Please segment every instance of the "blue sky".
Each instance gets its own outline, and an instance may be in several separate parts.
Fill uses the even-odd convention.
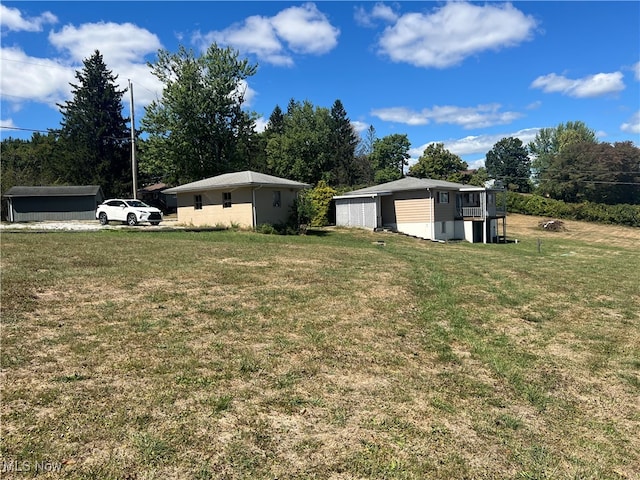
[[[430,143],[439,141],[474,167],[483,165],[485,155],[499,139],[513,135],[528,143],[540,128],[580,120],[596,131],[600,141],[613,142],[630,140],[640,146],[640,2],[545,1],[523,2],[383,2],[359,1],[273,2],[215,1],[173,2],[3,1],[0,7],[1,40],[0,79],[2,137],[30,138],[32,131],[59,127],[61,117],[56,104],[70,98],[70,81],[95,49],[100,50],[108,67],[118,76],[123,88],[133,82],[136,126],[144,114],[144,106],[159,95],[161,86],[146,67],[160,48],[175,52],[180,44],[199,53],[212,42],[235,49],[259,67],[256,75],[247,80],[248,108],[261,116],[260,129],[277,104],[285,111],[290,98],[329,108],[339,99],[359,133],[373,125],[379,138],[396,133],[409,135],[413,163]],[[124,95],[124,114],[129,115],[129,94]]]

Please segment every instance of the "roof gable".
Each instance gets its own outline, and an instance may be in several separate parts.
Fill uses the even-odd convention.
[[[309,184],[299,182],[266,174],[250,171],[243,171],[224,174],[193,182],[164,190],[163,193],[178,193],[194,191],[217,190],[222,189],[259,186],[276,187],[299,189],[310,188]]]

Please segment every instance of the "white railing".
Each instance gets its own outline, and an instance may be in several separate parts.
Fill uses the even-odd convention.
[[[458,207],[458,216],[463,217],[483,218],[488,217],[494,216],[505,215],[506,211],[504,207],[498,206],[488,206],[485,212],[482,207]]]

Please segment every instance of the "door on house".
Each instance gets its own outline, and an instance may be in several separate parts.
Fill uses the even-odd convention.
[[[480,222],[476,221],[477,222],[473,222],[473,243],[482,243],[483,241],[483,222],[479,221]]]

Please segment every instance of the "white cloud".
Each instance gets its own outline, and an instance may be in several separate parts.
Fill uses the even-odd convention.
[[[572,97],[581,98],[595,97],[613,94],[624,90],[625,86],[622,80],[623,76],[621,72],[615,72],[611,73],[600,73],[588,76],[578,79],[570,79],[564,76],[553,73],[536,78],[532,83],[530,87],[541,89],[546,93],[561,93]]]
[[[3,31],[22,31],[37,32],[42,31],[44,25],[57,23],[58,20],[56,16],[47,11],[36,17],[24,17],[20,9],[7,7],[4,5],[0,4],[0,26]]]
[[[534,139],[540,128],[530,128],[508,133],[503,133],[487,135],[469,136],[458,139],[440,140],[436,143],[443,143],[446,149],[453,153],[462,157],[477,155],[484,155],[493,148],[495,144],[504,138],[510,137],[519,138],[525,146]],[[420,157],[429,144],[434,143],[433,141],[424,144],[410,151],[411,156]]]
[[[622,124],[620,128],[624,132],[636,134],[640,134],[640,111],[638,111],[630,118],[628,122]]]
[[[77,26],[67,25],[59,31],[50,31],[48,38],[51,44],[59,50],[60,56],[56,58],[37,58],[29,56],[20,48],[2,48],[3,63],[0,84],[3,100],[15,105],[29,101],[41,102],[57,109],[56,103],[69,99],[71,95],[70,83],[75,83],[75,72],[83,69],[82,61],[90,57],[96,49],[100,51],[109,70],[116,75],[119,89],[123,90],[127,88],[129,78],[134,83],[136,109],[140,109],[160,94],[162,85],[151,73],[146,63],[145,55],[155,53],[161,46],[157,36],[146,30],[129,23],[122,24],[108,23],[91,23]],[[128,106],[128,98],[124,103]]]
[[[389,57],[392,61],[408,63],[420,67],[446,68],[461,63],[465,58],[487,50],[497,50],[507,47],[512,47],[530,39],[537,23],[533,17],[524,14],[509,3],[488,5],[479,5],[463,2],[450,2],[429,14],[411,13],[400,16],[395,24],[386,28],[381,37],[379,44],[379,52]]]
[[[635,79],[639,81],[640,81],[640,62],[638,62],[632,67],[635,75]]]
[[[74,69],[79,70],[83,69],[82,61],[90,57],[95,51],[99,50],[107,67],[113,74],[118,76],[117,81],[121,90],[127,88],[129,78],[134,84],[136,107],[144,106],[159,95],[162,87],[159,81],[151,73],[146,63],[145,55],[154,54],[163,46],[157,36],[145,29],[130,23],[119,24],[111,22],[100,22],[83,24],[79,26],[68,25],[58,32],[50,32],[48,41],[77,65]]]
[[[30,57],[20,49],[12,47],[6,48],[2,47],[1,51],[2,61],[2,75],[0,75],[0,89],[3,99],[15,105],[29,101],[34,101],[47,104],[55,108],[56,103],[68,98],[70,90],[69,84],[74,78],[74,69],[58,60],[47,59]]]
[[[155,53],[162,46],[158,37],[147,30],[130,23],[120,24],[109,22],[83,24],[78,27],[68,25],[58,32],[50,32],[48,41],[59,50],[68,52],[70,58],[76,61],[81,61],[91,56],[95,50],[99,50],[107,63],[118,64],[124,64],[133,62],[144,63],[144,56],[149,53]]]
[[[292,53],[320,55],[328,52],[335,48],[340,31],[330,23],[326,16],[312,3],[307,3],[300,6],[286,8],[273,17],[253,16],[247,18],[243,23],[234,25],[222,31],[213,31],[203,34],[197,32],[193,37],[193,41],[204,50],[213,42],[222,45],[227,45],[242,52],[256,55],[259,59],[274,65],[289,66],[293,65]]]
[[[293,64],[293,60],[285,53],[283,47],[269,18],[258,16],[253,16],[246,18],[243,24],[236,24],[222,31],[213,31],[203,35],[197,31],[192,38],[193,42],[200,46],[201,50],[206,50],[213,42],[221,45],[231,45],[239,51],[252,54],[269,63],[282,66],[289,66]]]
[[[360,134],[368,129],[369,129],[370,125],[371,124],[360,121],[351,121],[351,125],[354,130],[359,134]]]
[[[475,128],[480,128],[509,123],[522,116],[516,112],[501,112],[501,104],[487,104],[474,107],[440,106],[436,106],[419,111],[415,111],[402,107],[396,107],[372,110],[371,114],[383,120],[411,125],[425,125],[431,122],[459,125],[466,129]]]
[[[370,13],[363,7],[356,7],[354,15],[355,20],[360,26],[369,27],[375,26],[377,20],[381,20],[390,23],[395,22],[398,18],[398,16],[392,8],[382,3],[376,3]]]
[[[0,128],[0,131],[2,131],[5,127],[6,128],[11,129],[16,126],[14,122],[11,118],[6,118],[8,119],[0,119],[0,126],[4,128]]]

